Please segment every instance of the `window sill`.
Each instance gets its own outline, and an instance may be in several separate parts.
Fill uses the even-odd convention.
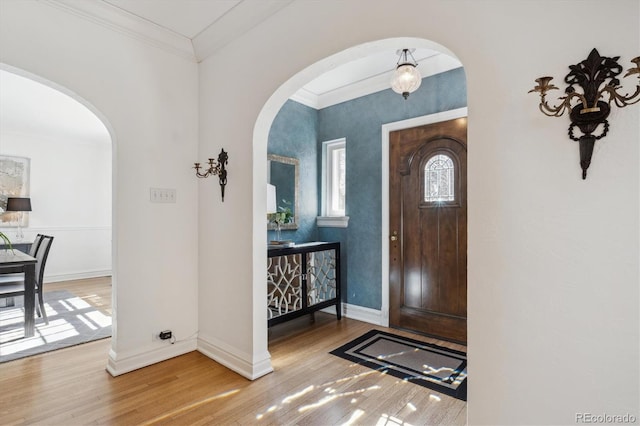
[[[349,219],[349,216],[319,216],[316,220],[316,225],[319,227],[328,227],[343,228],[347,228]]]

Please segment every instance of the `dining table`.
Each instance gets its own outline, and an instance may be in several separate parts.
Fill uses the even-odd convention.
[[[24,273],[25,292],[24,295],[24,329],[25,337],[32,337],[35,332],[35,285],[36,287],[35,267],[37,262],[36,258],[19,250],[15,249],[4,249],[0,250],[0,275],[7,274]]]

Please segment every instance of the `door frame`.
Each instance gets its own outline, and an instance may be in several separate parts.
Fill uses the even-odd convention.
[[[381,263],[382,282],[381,297],[381,311],[380,326],[389,327],[389,239],[390,232],[389,223],[389,133],[393,131],[406,129],[420,126],[464,117],[468,117],[468,107],[455,109],[413,118],[405,120],[384,124],[382,127],[382,166],[381,199],[382,203],[381,222],[381,250],[382,254]]]

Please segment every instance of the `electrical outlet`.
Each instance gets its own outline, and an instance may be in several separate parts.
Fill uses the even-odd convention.
[[[176,203],[176,189],[170,188],[150,188],[150,201],[154,203]]]
[[[152,335],[151,340],[155,342],[156,341],[162,341],[172,339],[173,335],[171,330],[162,330],[164,331],[156,332],[152,333]]]

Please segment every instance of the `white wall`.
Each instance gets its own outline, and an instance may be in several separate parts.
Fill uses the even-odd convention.
[[[29,214],[29,226],[23,229],[26,241],[32,241],[37,233],[55,236],[45,271],[45,282],[109,275],[111,274],[111,140],[105,128],[104,141],[80,140],[69,135],[40,133],[36,131],[28,133],[0,132],[0,154],[26,157],[30,158],[30,196],[32,200],[32,210]],[[3,229],[14,240],[15,229]]]
[[[567,118],[553,119],[540,115],[535,95],[526,95],[538,75],[552,74],[559,83],[570,65],[584,58],[594,45],[605,55],[622,55],[625,62],[640,53],[639,6],[637,0],[619,0],[614,7],[597,0],[515,2],[506,0],[406,1],[412,13],[400,13],[396,1],[296,1],[201,64],[199,90],[197,66],[38,1],[0,1],[0,62],[22,68],[75,91],[105,118],[116,148],[114,156],[115,334],[110,360],[110,371],[119,373],[196,347],[189,339],[171,347],[150,340],[152,332],[171,327],[179,339],[200,333],[201,348],[252,377],[269,372],[264,305],[266,144],[269,125],[285,98],[305,83],[348,57],[375,47],[353,49],[346,55],[331,56],[355,45],[393,37],[420,37],[445,45],[461,59],[467,73],[469,105],[469,349],[469,420],[471,424],[574,424],[576,412],[639,414],[638,367],[639,150],[640,110],[637,105],[612,113],[610,134],[599,142],[588,180],[580,180],[577,146],[566,138]],[[229,183],[224,204],[215,181],[194,182],[190,162],[218,153],[222,146],[229,152]],[[148,187],[177,187],[178,203],[157,206],[148,202]]]
[[[640,109],[637,105],[612,113],[610,134],[598,143],[587,181],[581,181],[577,145],[567,138],[568,118],[547,118],[538,111],[536,95],[527,94],[537,76],[551,74],[560,85],[569,65],[583,60],[594,46],[607,56],[622,55],[625,69],[640,52],[639,3],[635,0],[619,1],[609,8],[600,1],[455,1],[406,1],[410,13],[399,12],[396,1],[296,2],[200,64],[201,152],[215,152],[223,144],[230,154],[229,192],[224,204],[217,203],[218,194],[202,187],[200,214],[200,336],[221,359],[236,360],[240,370],[258,375],[267,370],[264,300],[266,143],[269,124],[286,98],[301,85],[346,59],[340,55],[321,60],[353,46],[352,57],[370,49],[362,43],[394,37],[419,37],[443,44],[461,59],[468,77],[469,209],[469,419],[470,424],[572,424],[580,412],[640,415],[638,383],[639,333],[638,299],[639,167]]]
[[[0,6],[0,62],[26,71],[60,86],[83,101],[105,122],[113,141],[113,199],[114,334],[108,368],[115,375],[195,348],[197,329],[197,183],[190,166],[197,158],[198,116],[197,65],[130,37],[54,7],[50,3],[31,1],[1,1]],[[176,188],[177,200],[176,204],[152,204],[149,200],[149,187]],[[152,335],[164,329],[172,329],[178,341],[175,345],[152,340]]]

